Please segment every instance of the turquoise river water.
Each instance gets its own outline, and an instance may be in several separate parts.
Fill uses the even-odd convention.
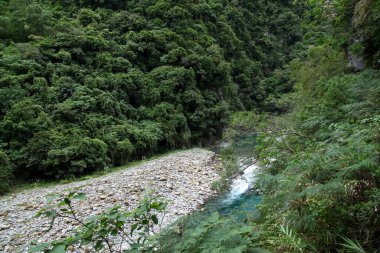
[[[256,143],[256,134],[252,134],[236,139],[232,144],[227,147],[217,147],[212,149],[213,151],[218,153],[222,152],[224,148],[232,149],[236,156],[241,173],[242,174],[233,180],[232,179],[231,185],[229,190],[210,200],[205,206],[205,212],[213,212],[217,211],[221,216],[234,215],[240,219],[243,219],[247,217],[254,217],[259,216],[256,207],[261,201],[261,196],[252,190],[255,183],[255,176],[259,167],[257,161],[254,157],[253,153]]]

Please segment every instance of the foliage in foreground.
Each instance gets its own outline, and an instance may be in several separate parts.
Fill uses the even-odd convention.
[[[303,104],[296,108],[294,113],[268,122],[270,129],[260,135],[259,140],[260,158],[266,164],[258,186],[266,194],[259,208],[262,214],[261,218],[269,232],[276,224],[281,225],[285,223],[301,241],[298,247],[300,252],[310,249],[310,245],[318,252],[347,248],[351,252],[376,252],[380,247],[380,205],[380,163],[379,159],[380,101],[380,72],[373,70],[367,70],[357,74],[343,74],[320,80],[312,84],[316,86],[306,89],[300,88],[298,92],[302,95],[300,102],[307,95],[309,99],[307,105]],[[279,251],[284,247],[280,239],[268,242],[268,246]],[[347,238],[355,238],[349,242]],[[362,247],[363,251],[358,250]]]
[[[251,242],[252,242],[253,233],[252,228],[237,221],[232,217],[222,217],[217,212],[213,213],[205,213],[199,212],[178,221],[171,227],[163,232],[157,239],[165,253],[174,253],[178,252],[191,253],[206,253],[210,252],[221,253],[228,252],[235,253],[247,252],[248,249],[252,248]]]
[[[266,251],[252,245],[252,239],[254,235],[252,228],[236,220],[232,217],[223,217],[217,213],[197,212],[189,216],[184,217],[156,235],[154,229],[161,229],[162,220],[167,204],[153,195],[146,196],[134,211],[127,211],[119,206],[115,206],[108,209],[103,213],[83,219],[77,215],[75,204],[78,200],[82,201],[86,199],[85,193],[72,192],[66,195],[48,195],[47,200],[47,206],[38,212],[38,216],[48,217],[51,221],[50,230],[58,219],[72,219],[77,225],[72,235],[60,240],[32,246],[30,252],[37,252],[62,253],[68,251],[86,250],[92,252],[101,252],[106,251],[112,253],[143,252],[147,253],[151,252],[172,253],[182,252],[187,253],[230,252],[228,253],[254,252],[258,253]]]
[[[165,212],[166,203],[153,195],[147,195],[135,209],[131,211],[125,210],[120,206],[116,206],[109,208],[103,213],[85,218],[79,217],[75,207],[76,200],[85,200],[86,196],[84,193],[72,192],[67,195],[51,195],[47,197],[47,204],[43,209],[38,212],[37,216],[41,216],[48,217],[51,221],[50,230],[54,225],[55,221],[61,219],[72,219],[78,226],[74,229],[74,233],[61,240],[39,244],[31,248],[30,252],[64,253],[68,250],[73,252],[80,250],[95,252],[101,252],[104,250],[111,253],[134,252],[150,252],[157,251],[156,247],[146,245],[148,238],[155,233],[155,229],[161,226],[163,219],[158,217]]]
[[[308,62],[301,69],[296,68],[297,93],[293,94],[293,112],[276,116],[255,115],[255,112],[240,113],[232,119],[243,119],[241,124],[232,123],[232,126],[247,126],[248,132],[259,130],[257,151],[263,167],[256,187],[264,193],[262,202],[258,207],[261,214],[260,219],[252,222],[251,227],[260,232],[253,242],[275,252],[378,252],[380,245],[379,237],[380,215],[380,145],[379,141],[380,131],[380,71],[368,69],[359,73],[344,73],[344,67],[339,74],[336,68],[331,68],[329,75],[318,79],[320,73],[315,71],[306,79],[302,75],[298,75],[299,71],[310,72],[314,67]],[[255,119],[263,117],[264,121],[251,123],[250,119]],[[307,61],[316,61],[313,53]],[[333,64],[325,60],[323,64]],[[238,132],[239,127],[232,130]]]

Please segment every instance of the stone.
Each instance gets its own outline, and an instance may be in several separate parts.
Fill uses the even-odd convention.
[[[145,191],[155,190],[160,196],[169,201],[166,218],[163,223],[163,227],[167,226],[180,217],[193,211],[213,195],[211,188],[212,183],[219,178],[216,168],[218,166],[217,162],[209,162],[214,153],[200,149],[193,149],[172,154],[162,158],[148,162],[143,165],[116,172],[100,177],[63,185],[59,185],[42,189],[34,189],[0,198],[0,252],[6,244],[11,250],[8,252],[23,252],[32,240],[50,241],[69,235],[78,224],[67,220],[57,219],[52,230],[48,231],[49,225],[49,220],[45,218],[34,218],[35,211],[46,204],[44,195],[50,193],[65,193],[72,189],[76,188],[87,195],[87,201],[74,201],[73,206],[81,219],[90,216],[102,213],[108,208],[118,203],[122,204],[122,208],[133,211]]]
[[[8,215],[10,212],[11,211],[8,210],[0,212],[0,216],[4,216],[3,217]]]
[[[0,231],[5,230],[10,228],[10,225],[0,224]]]
[[[355,54],[352,52],[348,52],[348,62],[349,62],[347,66],[348,68],[352,68],[354,71],[358,71],[362,70],[366,67],[365,60],[364,56],[363,55],[359,55]]]

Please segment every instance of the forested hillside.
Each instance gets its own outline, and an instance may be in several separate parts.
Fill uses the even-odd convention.
[[[196,144],[204,144],[220,137],[230,111],[268,107],[266,100],[276,84],[262,80],[290,60],[293,47],[300,37],[299,18],[300,9],[292,5],[290,1],[245,1],[207,0],[187,1],[163,0],[100,1],[58,0],[0,0],[0,133],[1,191],[5,191],[10,180],[15,176],[19,179],[46,177],[56,178],[81,174],[111,166],[123,165],[129,161],[161,151]]]
[[[259,206],[262,216],[256,225],[262,233],[260,241],[275,252],[379,252],[380,248],[380,71],[380,1],[375,0],[347,1],[310,1],[310,7],[303,18],[304,36],[303,43],[305,48],[281,73],[289,73],[290,81],[295,88],[295,93],[288,94],[277,100],[278,105],[288,104],[289,112],[278,117],[272,117],[265,123],[259,138],[259,155],[265,165],[258,186],[264,193],[263,203]]]
[[[190,1],[168,0],[54,0],[0,0],[0,193],[6,192],[15,181],[70,177],[125,164],[159,152],[197,145],[207,145],[224,137],[232,142],[235,137],[254,132],[250,140],[260,165],[255,163],[255,190],[248,194],[260,193],[250,213],[241,205],[243,214],[212,213],[206,210],[186,217],[149,240],[160,246],[156,250],[148,245],[137,244],[155,252],[308,252],[377,253],[380,249],[380,0],[196,0]],[[114,236],[124,228],[125,217],[121,217],[116,208],[91,220],[101,235]],[[232,178],[240,172],[231,146],[224,150],[219,182],[215,182],[214,187],[228,186]],[[88,236],[86,228],[83,233],[44,246],[39,249],[60,247],[63,253],[71,245],[85,242],[101,249],[108,239]],[[58,204],[63,213],[74,215],[70,198],[84,199],[83,193],[71,193]],[[138,218],[155,208],[163,211],[165,207],[156,201],[136,212]],[[141,224],[158,223],[157,215],[141,220]],[[54,220],[59,215],[48,209],[46,215]],[[173,186],[167,181],[166,187],[173,192]]]

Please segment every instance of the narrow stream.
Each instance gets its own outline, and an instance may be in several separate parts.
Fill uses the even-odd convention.
[[[253,157],[253,152],[256,142],[256,134],[245,136],[238,139],[229,147],[218,147],[213,149],[214,152],[220,153],[225,148],[232,148],[237,158],[241,172],[241,175],[234,179],[231,184],[230,189],[226,192],[209,201],[205,206],[206,212],[213,212],[218,211],[222,216],[233,215],[240,219],[248,217],[257,217],[258,213],[256,207],[261,201],[261,196],[252,190],[255,183],[255,178],[259,168],[258,161]]]
[[[219,153],[226,151],[233,151],[240,170],[240,175],[231,181],[230,188],[211,199],[205,204],[203,209],[185,217],[180,221],[174,227],[163,234],[163,240],[166,245],[170,245],[168,252],[177,252],[176,244],[180,248],[184,245],[197,248],[193,243],[201,243],[205,242],[205,245],[213,245],[213,240],[219,240],[219,234],[223,232],[224,225],[227,228],[245,227],[249,226],[249,222],[258,218],[259,213],[256,207],[261,201],[261,196],[256,194],[254,189],[256,177],[259,167],[257,161],[254,157],[254,152],[256,140],[256,135],[249,135],[236,140],[230,145],[221,145],[211,148],[214,152]],[[212,219],[216,211],[219,214],[218,221]],[[223,244],[225,239],[219,243]]]

